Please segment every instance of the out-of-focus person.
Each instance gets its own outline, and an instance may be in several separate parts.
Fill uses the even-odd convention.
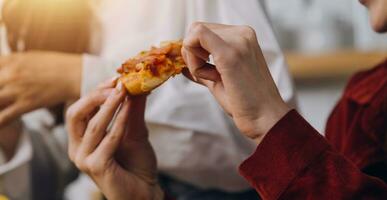
[[[65,187],[77,177],[78,172],[69,161],[67,155],[67,136],[63,127],[63,114],[66,101],[79,98],[77,94],[65,95],[71,85],[65,84],[75,80],[67,78],[74,76],[80,76],[80,71],[76,71],[70,66],[57,62],[57,55],[66,55],[69,60],[75,59],[68,53],[85,53],[88,47],[86,37],[88,29],[84,19],[87,14],[85,7],[78,3],[78,9],[74,9],[74,1],[20,0],[3,1],[2,18],[7,32],[6,36],[1,34],[3,44],[0,59],[0,113],[1,117],[0,130],[0,193],[11,200],[63,199]],[[67,15],[69,9],[73,11],[73,15]],[[31,113],[26,112],[35,109],[39,109]],[[25,110],[27,106],[34,109]]]

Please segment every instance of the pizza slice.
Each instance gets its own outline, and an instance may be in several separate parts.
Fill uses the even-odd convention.
[[[136,56],[132,58],[127,61],[117,70],[121,75],[120,79],[128,91],[132,95],[139,95],[147,93],[151,91],[162,84],[166,81],[171,77],[176,75],[182,72],[182,69],[186,66],[181,54],[182,42],[181,40],[175,41],[162,42],[159,47],[152,47],[149,51],[145,51],[141,52]]]

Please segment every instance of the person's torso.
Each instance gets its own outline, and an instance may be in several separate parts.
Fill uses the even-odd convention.
[[[386,150],[387,124],[387,60],[385,62],[370,70],[358,73],[351,79],[345,91],[343,96],[338,103],[328,120],[326,130],[326,138],[336,149],[353,162],[365,173],[375,176],[387,181],[387,154]]]
[[[92,25],[92,51],[105,58],[112,59],[118,59],[123,61],[143,50],[148,48],[152,45],[156,45],[162,41],[179,39],[183,37],[185,29],[184,7],[185,1],[173,0],[153,1],[155,0],[141,0],[141,2],[134,0],[102,0],[94,5],[94,11],[96,19]]]

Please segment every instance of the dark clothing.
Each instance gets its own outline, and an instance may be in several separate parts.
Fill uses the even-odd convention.
[[[349,83],[342,97],[333,111],[327,123],[327,141],[294,110],[286,114],[269,132],[257,148],[255,153],[240,165],[240,172],[252,185],[263,199],[380,199],[387,199],[386,172],[387,174],[386,161],[387,109],[387,61],[373,69],[356,74]]]

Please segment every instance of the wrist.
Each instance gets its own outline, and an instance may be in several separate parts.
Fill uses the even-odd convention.
[[[249,126],[253,127],[248,131],[243,133],[251,139],[257,144],[260,144],[263,139],[275,124],[282,119],[282,117],[286,115],[291,109],[285,102],[281,101],[276,103],[274,102],[269,102],[259,113],[257,118],[251,121],[252,124]]]

